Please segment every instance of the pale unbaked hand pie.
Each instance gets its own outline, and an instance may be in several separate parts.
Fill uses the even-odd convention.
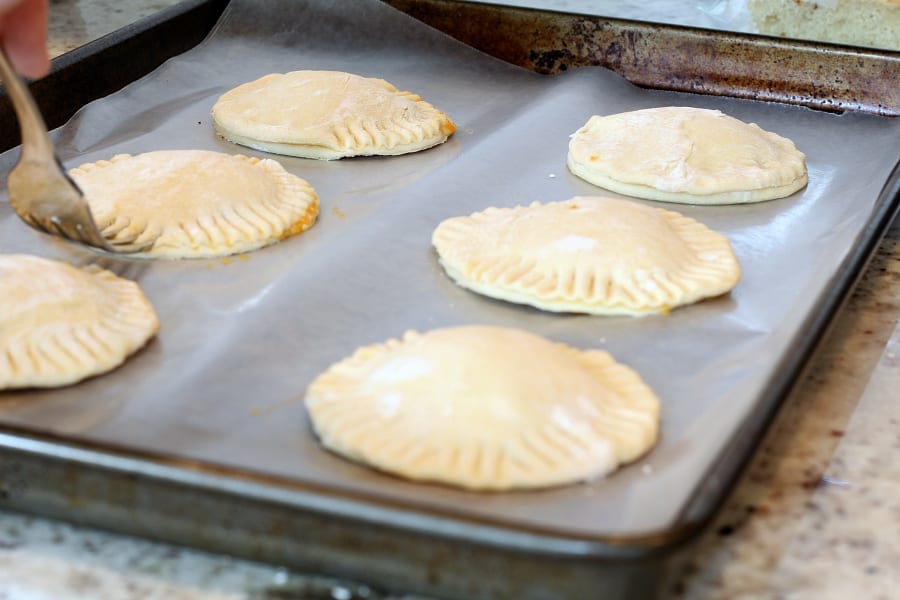
[[[516,329],[482,326],[464,326],[403,335],[403,339],[359,348],[353,355],[331,366],[311,384],[304,399],[316,433],[324,446],[344,457],[411,480],[437,482],[474,490],[503,490],[557,486],[602,477],[645,454],[654,444],[658,436],[659,400],[633,370],[616,362],[606,351],[583,351]]]
[[[153,242],[152,247],[143,254],[148,257],[169,259],[215,257],[251,251],[304,231],[313,225],[318,214],[319,202],[314,189],[304,180],[289,173],[276,161],[200,150],[167,150],[134,155],[122,154],[109,159],[82,165],[68,172],[83,191],[98,227],[106,238],[118,242]]]
[[[576,197],[566,201],[509,208],[491,208],[468,216],[447,219],[434,230],[432,240],[444,269],[457,284],[490,297],[533,306],[547,311],[588,313],[602,315],[637,315],[668,312],[671,308],[726,293],[737,284],[742,271],[727,238],[696,221],[672,211],[646,206],[638,202],[606,197]]]
[[[112,370],[156,334],[160,326],[152,306],[135,283],[98,268],[77,268],[61,262],[25,255],[0,255],[0,389],[63,386]]]
[[[571,136],[566,164],[572,173],[593,184],[621,194],[654,200],[692,204],[727,204],[756,202],[786,197],[807,185],[805,157],[790,140],[714,110],[680,107],[663,107],[590,118],[588,122]]]
[[[303,70],[280,74],[271,74],[232,89],[219,98],[212,110],[215,129],[220,136],[233,142],[271,153],[325,160],[367,155],[398,155],[426,149],[444,142],[456,129],[448,116],[413,93],[399,90],[385,80],[336,71]]]

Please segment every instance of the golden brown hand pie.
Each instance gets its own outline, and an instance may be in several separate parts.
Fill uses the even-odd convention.
[[[455,130],[454,124],[445,114],[415,94],[399,90],[386,81],[337,71],[312,71],[306,70],[266,76],[234,88],[220,97],[212,109],[215,129],[225,139],[266,152],[325,160],[364,155],[397,155],[426,149],[444,142]]]
[[[84,192],[98,226],[105,237],[119,241],[154,242],[145,256],[172,259],[223,256],[257,249],[306,230],[314,224],[318,213],[319,201],[314,189],[304,180],[289,173],[276,161],[200,150],[171,150],[150,152],[133,156],[125,154],[70,170],[70,174]]]
[[[107,271],[96,268],[79,269],[56,261],[25,255],[0,255],[0,389],[62,386],[114,369],[155,335],[159,326],[154,310],[136,283],[122,279]]]
[[[493,208],[465,217],[448,218],[435,229],[432,240],[446,273],[459,285],[491,297],[558,312],[581,312],[601,315],[663,313],[671,308],[729,292],[740,278],[740,267],[727,238],[694,220],[671,211],[646,206],[638,202],[604,197],[577,197],[567,201],[510,208]]]
[[[405,478],[443,483],[475,490],[502,490],[562,485],[608,475],[621,465],[638,459],[657,441],[660,401],[633,370],[615,362],[608,353],[598,350],[581,351],[518,329],[483,326],[468,326],[434,330],[423,334],[408,332],[403,338],[361,348],[320,375],[307,390],[306,405],[317,435],[326,448],[353,460]]]
[[[723,204],[756,202],[788,196],[807,184],[805,157],[790,140],[714,110],[680,107],[664,107],[603,116],[594,116],[570,138],[567,164],[572,173],[598,186],[626,195],[655,200],[693,204]]]

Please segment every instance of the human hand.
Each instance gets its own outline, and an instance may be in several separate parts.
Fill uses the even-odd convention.
[[[49,71],[49,58],[47,50],[47,22],[48,0],[0,0],[0,44],[16,70],[26,77],[34,79],[41,77]]]

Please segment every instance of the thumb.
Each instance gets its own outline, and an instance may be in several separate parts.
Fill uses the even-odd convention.
[[[2,36],[2,45],[15,69],[25,76],[34,79],[45,75],[49,69],[49,57],[47,51],[47,0],[0,0],[0,36]]]

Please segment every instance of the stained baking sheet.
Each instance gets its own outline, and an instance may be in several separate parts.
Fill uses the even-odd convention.
[[[266,249],[224,260],[157,262],[102,257],[31,231],[0,203],[0,250],[99,263],[139,282],[156,308],[163,327],[157,339],[117,371],[64,390],[0,393],[0,422],[16,428],[98,446],[222,467],[222,480],[251,473],[277,477],[284,487],[396,509],[399,524],[428,531],[430,514],[579,540],[642,538],[673,530],[698,508],[697,491],[721,471],[745,425],[771,407],[779,382],[794,374],[794,355],[858,246],[869,241],[894,198],[879,194],[900,154],[900,122],[872,116],[827,114],[796,107],[638,89],[606,70],[582,69],[553,77],[535,75],[472,50],[374,0],[350,3],[234,0],[210,40],[111,97],[89,104],[54,135],[67,167],[127,152],[196,147],[263,156],[215,137],[208,112],[220,93],[266,73],[303,69],[338,69],[381,78],[416,92],[450,114],[460,129],[446,144],[414,155],[324,162],[278,157],[288,170],[312,182],[323,201],[319,223],[308,232]],[[428,240],[440,220],[486,208],[604,193],[565,171],[567,138],[592,115],[667,105],[713,107],[793,139],[807,155],[810,186],[789,198],[748,206],[698,207],[668,205],[729,236],[745,272],[732,294],[658,316],[635,319],[549,314],[480,297],[455,286],[441,271]],[[606,480],[541,492],[478,494],[400,480],[357,466],[323,451],[315,441],[302,407],[302,391],[319,372],[357,347],[415,330],[470,323],[514,326],[581,347],[600,347],[640,372],[662,399],[662,438],[650,454]],[[3,154],[0,170],[9,171],[17,153]]]

